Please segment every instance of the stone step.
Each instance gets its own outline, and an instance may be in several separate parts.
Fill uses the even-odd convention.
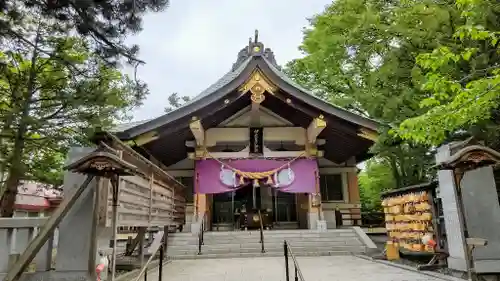
[[[283,235],[290,234],[294,235],[299,234],[333,234],[348,233],[352,233],[355,231],[352,229],[330,229],[323,232],[319,232],[316,230],[265,230],[263,234],[276,234]],[[248,231],[206,231],[204,235],[221,236],[247,235],[257,235],[261,232],[257,230],[250,230]],[[170,233],[169,237],[195,236],[197,234],[189,233]]]
[[[345,252],[357,253],[361,253],[365,251],[364,247],[356,246],[346,246],[326,247],[292,247],[293,253],[306,252],[336,251]],[[261,253],[261,247],[253,248],[202,248],[202,254],[219,254],[242,253]],[[176,250],[172,250],[167,251],[167,255],[174,256],[190,254],[198,254],[198,248],[191,248],[193,249]],[[274,252],[283,253],[283,247],[265,247],[265,252]]]
[[[299,237],[293,238],[287,238],[286,240],[292,244],[301,243],[333,243],[337,242],[356,243],[361,241],[356,237],[346,237],[342,238],[338,237],[331,237],[313,238],[315,239]],[[246,244],[259,243],[260,237],[255,239],[225,239],[221,240],[213,239],[204,239],[204,245],[210,245],[215,244],[219,245],[228,244]],[[172,246],[194,245],[198,245],[198,239],[194,240],[181,240],[169,239],[168,243]],[[269,237],[264,237],[264,243],[277,243],[282,244],[285,239],[281,238]]]
[[[332,236],[337,235],[341,236],[346,234],[355,233],[353,230],[344,230],[340,231],[327,231],[323,232],[313,231],[290,231],[286,232],[278,231],[264,231],[264,235],[269,236],[267,235],[290,236],[310,236],[321,235]],[[234,231],[232,232],[205,232],[204,235],[207,236],[221,237],[234,236],[247,236],[260,235],[260,231]]]
[[[304,237],[300,236],[292,237],[267,236],[266,236],[264,236],[264,241],[285,241],[283,240],[291,241],[340,241],[352,239],[358,239],[358,236],[352,236],[338,237],[334,236],[330,237]],[[220,239],[210,238],[204,237],[203,241],[207,241],[211,242],[213,241],[217,243],[227,241],[231,242],[232,241],[240,241],[247,242],[256,241],[260,241],[260,236],[256,237],[252,237],[246,238],[241,237],[239,238],[232,238]],[[170,241],[187,241],[185,240],[179,240],[173,239]],[[192,240],[186,240],[189,241],[194,241]],[[198,239],[195,240],[198,241]]]
[[[354,240],[332,241],[289,241],[292,247],[324,247],[347,246],[364,246],[361,241],[352,239]],[[202,245],[202,248],[255,248],[260,247],[261,243],[253,241],[249,243],[206,243]],[[181,249],[193,247],[198,247],[198,243],[194,244],[184,245],[173,244],[169,244],[169,249]],[[267,247],[282,247],[284,241],[275,241],[274,243],[270,241],[264,241],[264,245]]]
[[[269,252],[263,253],[257,252],[259,253],[241,253],[219,254],[203,254],[199,255],[195,254],[190,254],[174,256],[168,256],[169,259],[174,260],[199,259],[212,259],[235,258],[239,258],[262,257],[278,257],[283,256],[283,252]],[[353,255],[349,252],[337,251],[322,251],[320,252],[302,252],[294,253],[295,256],[332,256]]]
[[[283,240],[290,242],[292,250],[296,255],[310,256],[333,255],[355,253],[362,253],[366,252],[366,248],[353,229],[342,229],[340,230],[331,230],[324,232],[320,232],[312,230],[279,230],[265,231],[264,236],[265,254],[261,254],[260,231],[208,232],[204,233],[204,245],[202,245],[202,255],[198,255],[198,236],[190,233],[177,233],[169,236],[167,255],[174,259],[245,257],[274,256],[283,256]]]
[[[303,238],[315,238],[313,239],[334,238],[357,237],[357,234],[354,232],[344,232],[335,234],[325,233],[310,233],[298,234],[300,233],[292,234],[284,234],[268,233],[264,234],[264,239],[280,239]],[[246,239],[260,239],[260,233],[255,234],[251,234],[229,235],[221,236],[205,234],[204,236],[204,240],[215,240],[219,241],[237,239],[241,240]],[[169,240],[176,241],[187,241],[198,240],[198,235],[192,235],[173,236],[169,236]]]

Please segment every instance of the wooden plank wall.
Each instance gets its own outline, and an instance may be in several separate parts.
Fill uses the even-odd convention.
[[[185,209],[184,186],[178,182],[163,169],[136,152],[125,144],[115,139],[112,146],[121,155],[122,159],[137,167],[139,171],[138,175],[120,177],[119,184],[119,201],[117,227],[123,227],[131,226],[148,227],[177,226],[184,223],[185,217]],[[99,224],[105,226],[111,226],[112,210],[112,189],[109,179],[99,178],[101,202]]]

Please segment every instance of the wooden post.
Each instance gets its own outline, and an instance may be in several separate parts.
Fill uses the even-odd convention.
[[[113,241],[112,256],[111,281],[115,281],[116,267],[116,252],[117,230],[117,224],[118,212],[117,212],[120,182],[120,179],[118,175],[116,175],[110,179],[112,187],[113,192],[112,196],[113,194],[112,203],[113,201],[112,210],[112,215],[113,213],[112,221],[112,225],[113,235],[112,239]]]
[[[154,173],[151,173],[149,188],[150,188],[149,207],[149,211],[148,226],[151,226],[152,218],[152,211],[153,199],[153,195],[154,177]]]
[[[101,177],[96,177],[96,183],[94,193],[94,200],[93,215],[91,233],[91,238],[89,250],[89,257],[95,257],[97,252],[97,231],[99,220],[100,193],[99,193],[102,182],[101,181]],[[90,276],[94,277],[96,265],[95,258],[89,258],[88,269]]]
[[[139,237],[138,244],[138,248],[141,266],[141,268],[144,264],[144,250],[146,235],[147,228],[145,227],[140,227],[139,230],[138,239]]]

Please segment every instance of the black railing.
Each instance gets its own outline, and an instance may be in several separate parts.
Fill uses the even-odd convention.
[[[294,281],[305,281],[305,280],[302,274],[295,256],[294,255],[290,247],[290,245],[285,239],[284,241],[284,249],[285,265],[286,281],[290,281],[289,262],[288,264],[289,257],[291,257],[293,262],[294,268]]]
[[[260,225],[260,239],[261,249],[261,253],[265,253],[264,235],[263,231],[264,231],[263,223],[262,218],[262,216],[260,210],[258,210],[259,219]]]
[[[362,226],[373,227],[385,227],[385,214],[382,212],[362,212],[361,215],[361,224]]]
[[[150,257],[146,263],[141,269],[141,270],[138,275],[135,279],[135,281],[139,281],[140,280],[143,275],[144,277],[144,281],[148,281],[148,271],[151,263],[155,257],[159,250],[158,278],[157,281],[162,281],[163,270],[164,256],[166,248],[166,245],[168,237],[165,232],[164,234],[163,232],[162,239],[160,246],[159,244],[157,249],[153,249],[153,252]]]
[[[204,239],[205,221],[205,213],[204,213],[201,220],[200,225],[200,229],[198,235],[198,255],[201,255],[202,253],[202,246],[204,243]]]
[[[162,244],[159,249],[159,259],[158,276],[158,281],[162,281],[163,270],[164,252],[164,247]],[[148,270],[147,268],[149,264],[144,268],[147,269],[143,272],[144,276],[144,281],[147,281],[148,279]],[[138,280],[140,277],[137,279]]]

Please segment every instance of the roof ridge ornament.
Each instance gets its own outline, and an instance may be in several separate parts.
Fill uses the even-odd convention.
[[[253,41],[251,37],[249,39],[248,45],[240,50],[238,54],[237,60],[232,67],[232,71],[234,71],[240,66],[241,66],[244,61],[251,57],[256,57],[260,56],[265,58],[269,63],[276,67],[278,67],[277,63],[275,59],[274,54],[270,48],[264,48],[264,44],[259,41],[259,31],[256,29],[255,31]]]

